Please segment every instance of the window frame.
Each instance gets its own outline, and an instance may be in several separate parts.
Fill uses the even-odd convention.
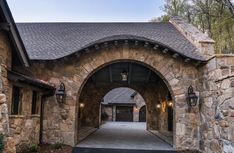
[[[12,97],[11,110],[11,114],[14,115],[20,115],[22,112],[22,99],[23,95],[22,91],[22,87],[15,85],[13,85],[12,90]],[[17,95],[17,99],[16,98]],[[17,94],[16,93],[17,91]]]
[[[39,98],[38,98],[39,96],[39,92],[34,90],[32,92],[31,107],[31,115],[35,115],[39,114]]]

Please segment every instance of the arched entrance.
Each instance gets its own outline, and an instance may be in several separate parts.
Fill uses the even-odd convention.
[[[173,124],[173,117],[169,120],[168,116],[174,116],[172,111],[170,115],[168,113],[169,102],[167,99],[168,93],[171,97],[170,91],[162,78],[152,70],[143,64],[142,63],[130,60],[122,60],[110,63],[104,66],[91,75],[88,79],[84,85],[79,98],[79,102],[80,106],[79,111],[79,122],[78,137],[80,142],[83,138],[81,135],[88,135],[90,131],[93,132],[92,128],[93,129],[99,128],[101,124],[101,117],[102,112],[100,106],[104,96],[112,89],[119,87],[127,87],[131,88],[135,90],[141,94],[145,101],[146,106],[141,109],[141,121],[146,121],[146,125],[147,130],[152,131],[157,131],[163,134],[167,131],[172,133],[172,131],[168,131],[169,127],[169,121],[172,126]],[[116,121],[133,121],[133,107],[127,106],[120,106],[116,106],[115,113],[114,112]],[[169,135],[173,137],[173,134]],[[146,107],[148,108],[146,112]]]
[[[52,142],[59,138],[63,139],[65,143],[74,146],[78,143],[78,139],[82,136],[81,131],[82,126],[98,128],[100,124],[100,103],[105,94],[112,89],[119,87],[129,87],[135,90],[142,95],[146,102],[147,118],[147,130],[162,128],[158,122],[168,126],[166,116],[162,117],[166,120],[160,120],[156,117],[167,113],[165,96],[161,96],[157,95],[157,91],[169,91],[173,105],[173,112],[172,116],[173,120],[173,146],[178,149],[182,148],[188,144],[193,148],[197,148],[199,140],[199,114],[197,108],[192,109],[192,112],[188,112],[188,106],[186,100],[187,89],[191,85],[195,87],[199,83],[199,73],[192,60],[190,62],[181,57],[173,56],[173,51],[164,50],[166,46],[156,46],[150,43],[138,40],[114,40],[107,43],[101,42],[96,45],[89,48],[84,52],[63,58],[55,62],[51,62],[40,64],[35,64],[35,70],[37,65],[47,72],[39,74],[42,75],[46,74],[45,79],[59,87],[60,82],[64,82],[66,89],[66,100],[64,104],[57,104],[55,97],[49,97],[45,105],[45,115],[44,119],[48,124],[44,124],[44,131],[48,134],[44,135],[45,142]],[[115,82],[115,78],[119,79],[124,66],[134,64],[138,67],[143,67],[144,74],[134,71],[139,69],[132,69],[135,74],[142,74],[139,76],[135,76],[136,81],[128,83],[128,81]],[[115,77],[110,77],[110,70],[113,64],[118,64]],[[147,85],[147,74],[154,74],[149,83]],[[162,113],[158,113],[157,103],[161,104],[160,110],[166,110]],[[98,72],[102,72],[104,77],[99,77]],[[93,128],[87,130],[91,132]],[[159,80],[159,82],[151,82]],[[53,111],[50,110],[53,106]],[[169,129],[164,127],[163,129]]]
[[[110,122],[110,121],[114,122],[118,121],[123,122],[139,122],[139,110],[144,104],[145,106],[145,101],[141,95],[136,91],[130,88],[124,87],[120,87],[111,90],[105,95],[102,102],[101,103],[101,113],[102,111],[101,117],[101,121],[104,122]]]

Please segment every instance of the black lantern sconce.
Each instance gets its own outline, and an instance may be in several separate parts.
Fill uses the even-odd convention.
[[[65,87],[64,83],[61,83],[59,87],[56,92],[56,98],[57,102],[62,103],[66,102],[65,101],[66,95],[65,91]]]
[[[128,79],[128,75],[127,71],[124,70],[121,74],[122,80],[123,81],[127,81]]]
[[[198,98],[195,92],[194,91],[193,87],[190,85],[188,89],[187,101],[188,103],[188,111],[190,112],[192,107],[195,107],[197,105],[198,99]]]

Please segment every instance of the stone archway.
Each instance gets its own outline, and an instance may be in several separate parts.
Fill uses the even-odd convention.
[[[100,69],[96,72],[88,79],[83,88],[78,102],[87,107],[78,110],[82,111],[82,117],[79,117],[79,121],[78,125],[81,129],[78,129],[78,135],[87,135],[83,132],[93,131],[89,129],[98,128],[100,124],[100,104],[101,100],[108,91],[119,86],[125,86],[134,89],[140,93],[144,98],[148,109],[147,114],[147,129],[149,130],[165,132],[168,129],[167,124],[168,122],[166,116],[168,116],[166,111],[167,105],[166,97],[169,91],[169,90],[163,80],[154,72],[143,65],[142,62],[139,62],[131,60],[118,60],[106,65]],[[131,83],[117,80],[120,72],[114,73],[120,68],[129,70],[128,66],[132,68],[131,73],[128,75],[131,76]],[[107,72],[111,66],[113,73],[111,76],[112,80],[109,80],[109,74],[105,72]],[[161,103],[162,107],[157,109],[156,105]],[[143,78],[139,79],[139,74]],[[151,74],[148,79],[148,74]],[[125,65],[127,67],[122,67]],[[80,141],[83,137],[79,139]]]
[[[188,86],[191,85],[195,86],[199,82],[198,77],[198,70],[192,63],[188,62],[186,63],[181,57],[174,58],[170,55],[143,45],[133,46],[119,43],[118,45],[110,45],[107,47],[103,44],[99,45],[98,51],[94,48],[87,53],[66,57],[55,62],[51,61],[51,62],[43,63],[37,62],[33,63],[34,67],[39,67],[44,71],[35,72],[35,75],[57,85],[61,82],[65,83],[67,95],[66,102],[62,107],[56,103],[55,97],[49,98],[45,106],[47,108],[54,107],[54,113],[49,110],[45,110],[45,122],[52,123],[56,122],[57,127],[49,124],[44,126],[44,132],[47,133],[44,137],[44,142],[49,142],[54,141],[54,138],[58,137],[62,137],[67,144],[74,145],[77,143],[77,129],[79,125],[78,115],[79,99],[82,91],[89,78],[96,72],[106,66],[113,63],[130,61],[134,63],[138,63],[148,68],[158,75],[163,81],[169,90],[171,94],[174,104],[174,147],[179,149],[190,144],[190,148],[197,148],[199,139],[198,125],[199,115],[195,109],[190,113],[187,112],[186,98],[186,94]],[[62,113],[66,118],[62,117],[60,122],[58,115]],[[65,128],[66,130],[61,129],[60,127],[65,127],[69,124],[69,128]],[[55,129],[49,129],[49,125]],[[151,95],[145,95],[149,97]],[[56,136],[54,133],[56,130]],[[72,136],[75,139],[71,139]]]
[[[197,145],[193,136],[188,139],[184,137],[186,137],[186,126],[193,129],[193,133],[195,128],[196,129],[198,128],[193,125],[190,126],[187,124],[177,122],[181,119],[178,118],[183,118],[184,121],[184,116],[186,116],[186,98],[185,94],[187,90],[187,87],[191,84],[195,85],[197,80],[196,78],[197,72],[196,68],[192,65],[188,63],[183,62],[180,58],[175,59],[168,55],[143,47],[131,48],[127,46],[125,46],[118,48],[104,49],[98,53],[94,53],[95,57],[91,60],[86,62],[83,66],[86,71],[88,72],[84,74],[86,79],[96,71],[101,68],[108,64],[118,61],[123,60],[121,61],[131,60],[137,62],[139,62],[147,67],[148,67],[158,74],[164,81],[172,94],[172,98],[175,104],[175,108],[174,115],[175,116],[174,123],[174,132],[175,130],[174,139],[174,146],[180,148],[182,141],[184,143],[191,142],[192,146],[197,147]],[[179,112],[176,111],[178,107]],[[197,122],[195,118],[195,125]],[[195,114],[194,117],[199,115]],[[97,54],[102,56],[96,56]],[[84,85],[83,83],[81,87]],[[79,96],[80,90],[78,94]]]

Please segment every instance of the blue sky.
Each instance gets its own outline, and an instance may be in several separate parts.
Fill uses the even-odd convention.
[[[143,22],[148,21],[154,17],[160,17],[163,13],[161,8],[164,4],[164,0],[7,0],[9,6],[16,22]]]

